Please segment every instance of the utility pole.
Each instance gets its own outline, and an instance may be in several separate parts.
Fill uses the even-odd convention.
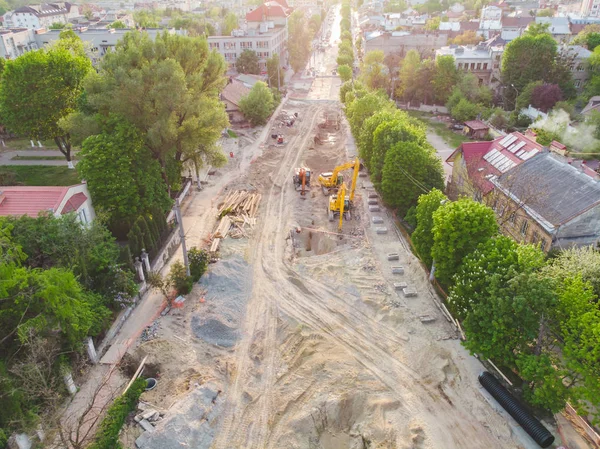
[[[191,276],[190,270],[188,256],[185,239],[185,235],[178,197],[175,202],[174,209],[177,221],[179,225],[179,232],[181,240],[181,244],[183,253],[183,258],[187,276]]]

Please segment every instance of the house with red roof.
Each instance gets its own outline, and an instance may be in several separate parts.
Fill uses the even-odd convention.
[[[221,101],[225,104],[225,108],[231,123],[238,123],[245,120],[244,116],[240,110],[239,105],[241,98],[249,94],[251,88],[236,79],[230,78],[228,83],[221,93]]]
[[[0,186],[0,216],[14,216],[19,217],[24,215],[36,217],[40,214],[51,214],[57,217],[71,213],[76,214],[81,223],[87,224],[95,219],[95,212],[92,205],[90,194],[85,183],[71,186]]]

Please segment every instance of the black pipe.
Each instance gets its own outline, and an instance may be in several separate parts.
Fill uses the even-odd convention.
[[[479,377],[479,382],[496,400],[522,427],[542,448],[548,448],[554,441],[554,436],[534,417],[530,414],[518,400],[511,395],[491,373],[484,371]]]

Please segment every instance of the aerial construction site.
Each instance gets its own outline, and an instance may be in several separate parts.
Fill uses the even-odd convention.
[[[503,448],[536,447],[520,428],[512,427],[476,382],[483,366],[460,346],[460,334],[443,312],[418,260],[414,257],[357,162],[347,124],[336,100],[314,102],[308,99],[288,99],[260,135],[239,137],[245,149],[210,181],[205,191],[217,193],[213,198],[194,199],[185,214],[209,248],[219,239],[215,261],[182,306],[156,321],[152,337],[140,340],[129,352],[134,365],[145,356],[147,368],[159,378],[157,387],[141,398],[162,416],[149,432],[132,423],[122,433],[123,446],[150,449],[209,448],[219,449],[242,448],[354,449],[363,448]],[[225,234],[221,225],[224,207],[233,210]],[[293,126],[284,125],[288,117],[298,115]],[[283,143],[271,138],[271,134],[283,135]]]

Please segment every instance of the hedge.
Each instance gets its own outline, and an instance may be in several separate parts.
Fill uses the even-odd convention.
[[[119,434],[124,423],[128,415],[135,410],[137,404],[140,396],[146,387],[146,380],[142,378],[138,378],[131,386],[126,393],[118,397],[106,412],[106,415],[101,422],[95,437],[95,441],[87,449],[113,449],[120,448],[119,439]]]

